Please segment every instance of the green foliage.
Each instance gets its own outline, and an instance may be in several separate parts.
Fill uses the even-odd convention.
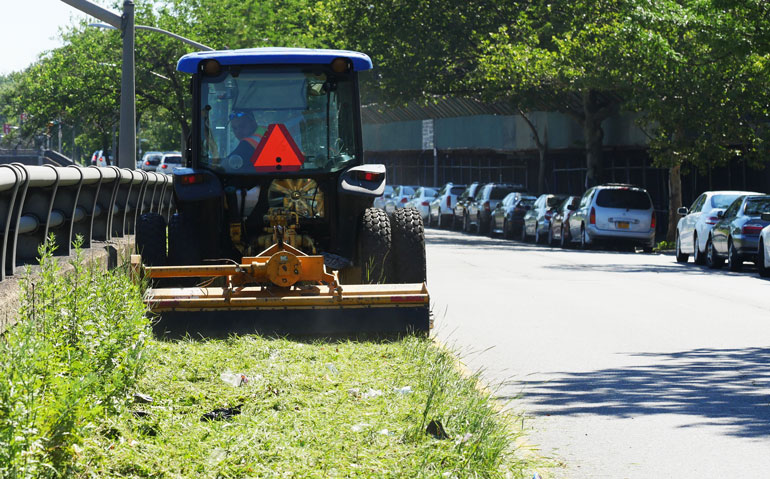
[[[36,477],[69,477],[81,440],[99,423],[125,406],[130,391],[146,363],[145,344],[149,331],[138,289],[123,271],[104,272],[95,264],[86,262],[77,243],[75,257],[71,262],[72,271],[64,273],[57,260],[52,258],[52,246],[40,247],[40,275],[34,279],[28,271],[22,282],[21,303],[17,324],[4,334],[0,347],[0,476],[11,478]]]

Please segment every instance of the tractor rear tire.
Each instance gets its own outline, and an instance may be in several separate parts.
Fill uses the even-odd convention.
[[[166,223],[163,217],[156,213],[146,213],[141,215],[138,219],[136,227],[136,236],[135,240],[137,253],[141,255],[143,263],[149,266],[157,266],[166,264]]]
[[[168,256],[169,263],[176,266],[187,265],[199,265],[202,261],[199,244],[200,239],[199,235],[191,221],[185,217],[182,213],[175,213],[169,221],[168,234],[169,239]]]
[[[426,261],[424,228],[422,219],[418,211],[413,208],[405,208],[395,212],[391,218],[393,257],[395,283],[421,283],[426,281],[427,272]]]
[[[358,257],[361,274],[361,283],[366,284],[390,282],[391,278],[392,249],[391,236],[391,223],[386,212],[378,208],[367,208],[363,214],[359,229],[358,246]]]

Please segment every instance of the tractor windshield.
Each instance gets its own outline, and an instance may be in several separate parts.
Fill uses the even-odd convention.
[[[215,77],[203,77],[201,87],[201,145],[200,165],[229,174],[289,173],[293,172],[316,173],[337,171],[355,160],[358,151],[354,126],[355,108],[353,80],[347,75],[336,75],[319,71],[307,71],[299,67],[277,69],[230,69]]]

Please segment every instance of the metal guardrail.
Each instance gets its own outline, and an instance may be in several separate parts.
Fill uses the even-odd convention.
[[[163,174],[110,167],[82,166],[57,167],[49,165],[33,166],[15,163],[0,165],[0,226],[2,234],[0,241],[0,280],[14,273],[16,267],[37,262],[37,249],[51,233],[55,235],[55,256],[65,256],[71,253],[72,243],[78,235],[83,236],[83,247],[90,247],[93,240],[106,241],[134,233],[137,219],[142,213],[155,212],[169,219],[174,210],[171,177]]]

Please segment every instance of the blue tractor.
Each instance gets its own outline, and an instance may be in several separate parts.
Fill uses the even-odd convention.
[[[179,60],[177,69],[192,75],[192,133],[183,166],[172,171],[176,212],[167,224],[158,214],[145,214],[137,220],[135,266],[143,265],[152,283],[145,301],[161,318],[199,325],[221,324],[225,317],[236,330],[265,330],[320,334],[347,332],[425,332],[430,330],[423,223],[418,211],[404,208],[391,215],[372,207],[374,198],[383,193],[386,180],[385,165],[364,164],[358,74],[373,67],[368,55],[350,51],[270,48],[190,53]]]

